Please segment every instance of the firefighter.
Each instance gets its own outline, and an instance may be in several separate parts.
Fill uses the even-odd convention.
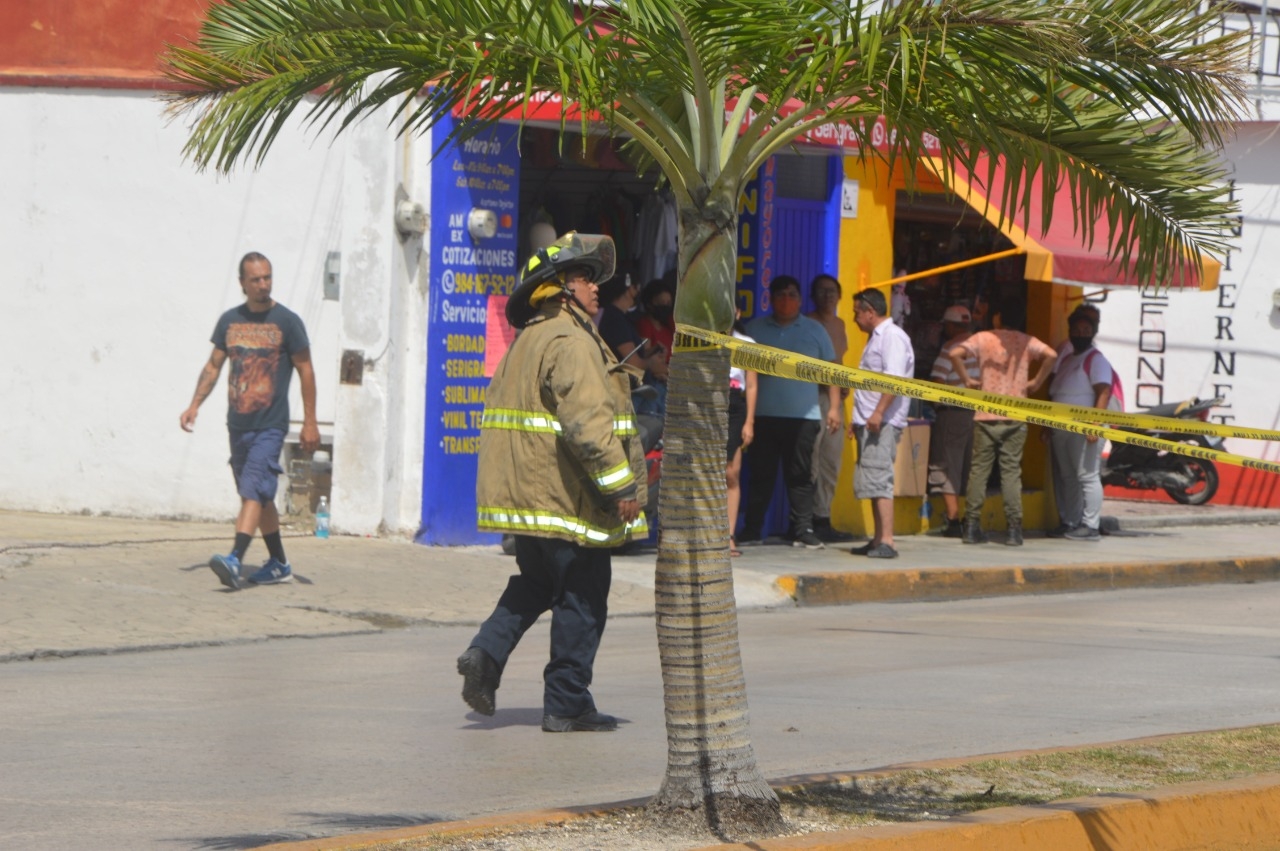
[[[548,609],[552,613],[550,662],[544,670],[543,730],[549,732],[613,731],[618,719],[598,712],[590,691],[594,660],[606,620],[611,574],[611,548],[649,534],[641,508],[646,498],[647,479],[630,398],[630,366],[620,365],[591,322],[599,308],[597,284],[613,276],[616,252],[611,237],[570,232],[531,256],[506,307],[507,320],[520,332],[498,367],[487,392],[480,443],[477,485],[478,530],[514,534],[517,567],[495,608],[457,662],[466,703],[481,715],[495,714],[495,696],[505,664],[526,630]]]

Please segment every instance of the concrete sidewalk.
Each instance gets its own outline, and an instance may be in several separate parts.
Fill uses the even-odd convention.
[[[847,546],[837,551],[846,556],[791,573],[779,571],[778,586],[801,605],[843,604],[856,602],[959,599],[973,597],[1192,585],[1222,582],[1250,582],[1280,579],[1280,538],[1274,524],[1280,523],[1280,510],[1239,508],[1230,506],[1189,506],[1133,500],[1107,502],[1103,512],[1120,528],[1097,542],[1076,542],[1029,533],[1024,547],[1005,547],[1003,533],[993,532],[987,545],[967,545],[934,533],[897,539],[900,558],[888,561],[847,556]]]
[[[416,624],[475,624],[488,615],[514,564],[497,546],[445,548],[419,546],[405,540],[337,536],[323,541],[301,531],[286,533],[286,546],[297,577],[293,583],[228,592],[206,566],[210,554],[228,550],[231,525],[0,511],[0,660],[251,642],[281,637],[352,634]],[[900,558],[887,562],[848,555],[848,546],[816,551],[769,545],[751,548],[733,560],[737,599],[742,608],[961,597],[1280,578],[1280,510],[1107,501],[1105,512],[1120,521],[1121,532],[1094,544],[1030,537],[1021,549],[992,544],[971,547],[935,534],[899,538]],[[653,554],[615,557],[611,615],[653,614]],[[255,564],[266,556],[261,540],[255,540],[246,560]]]

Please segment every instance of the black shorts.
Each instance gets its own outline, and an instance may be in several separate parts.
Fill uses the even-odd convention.
[[[967,490],[973,443],[973,411],[955,406],[937,405],[935,409],[936,418],[931,430],[928,464],[928,489],[930,494],[945,494],[964,495]]]
[[[742,436],[742,430],[746,422],[747,408],[744,391],[730,388],[728,404],[728,424],[727,457],[730,462],[743,443]]]

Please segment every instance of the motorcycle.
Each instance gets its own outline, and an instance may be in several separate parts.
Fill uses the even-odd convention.
[[[1215,465],[1208,460],[1126,443],[1113,443],[1109,456],[1105,457],[1101,476],[1103,484],[1135,489],[1162,489],[1178,503],[1188,505],[1203,505],[1213,498],[1219,486],[1219,476]],[[1194,397],[1186,401],[1166,404],[1144,409],[1143,414],[1162,417],[1207,420],[1210,410],[1224,402],[1224,396],[1202,401]],[[1207,435],[1192,435],[1170,431],[1130,428],[1125,430],[1152,437],[1219,450],[1223,448],[1224,438]]]

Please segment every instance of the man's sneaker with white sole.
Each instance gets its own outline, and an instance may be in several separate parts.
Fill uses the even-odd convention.
[[[291,567],[288,563],[283,563],[272,557],[257,571],[249,577],[249,581],[258,585],[279,584],[291,581],[293,577]]]

